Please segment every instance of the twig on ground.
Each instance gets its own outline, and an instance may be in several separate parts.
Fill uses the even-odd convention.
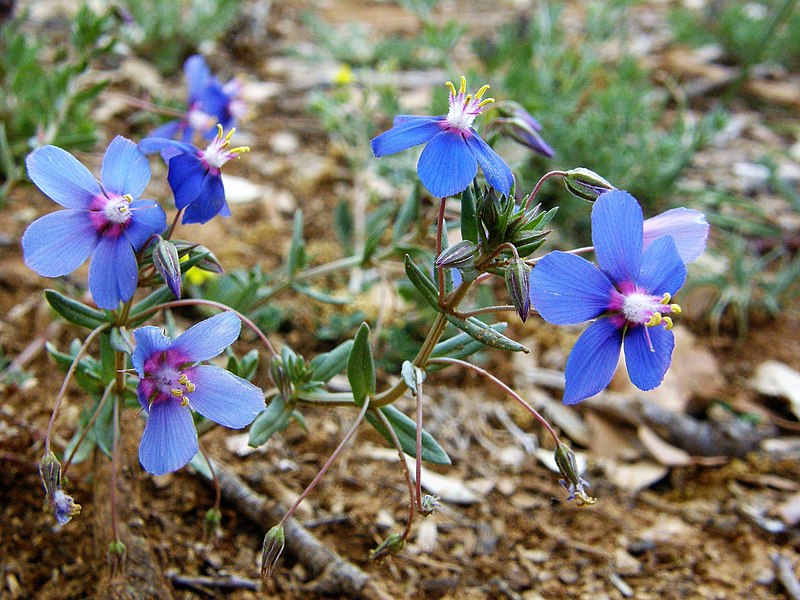
[[[231,590],[242,589],[256,591],[259,589],[260,581],[245,578],[234,575],[230,575],[214,577],[202,576],[192,576],[182,575],[173,570],[167,572],[167,576],[172,583],[177,587],[182,587],[194,589],[213,588],[224,590]]]
[[[794,573],[792,563],[790,559],[784,555],[778,552],[772,552],[771,559],[776,569],[776,574],[778,579],[783,586],[788,596],[793,600],[800,600],[800,583]]]
[[[316,578],[308,587],[308,591],[322,594],[352,598],[361,598],[381,600],[392,598],[374,582],[370,579],[369,575],[328,548],[294,519],[289,519],[284,526],[287,552],[303,563]],[[223,497],[236,506],[237,510],[253,522],[265,528],[269,525],[280,521],[285,512],[285,508],[255,491],[228,466],[215,459],[214,464]]]

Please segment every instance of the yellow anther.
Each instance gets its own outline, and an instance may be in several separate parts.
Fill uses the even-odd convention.
[[[249,152],[251,150],[250,147],[246,146],[240,146],[242,147],[237,147],[230,150],[229,152],[239,155],[238,154]]]
[[[460,86],[459,93],[463,94],[466,90],[466,77],[462,75],[460,79]]]
[[[673,327],[673,322],[671,318],[669,317],[664,317],[663,319],[664,325],[666,330],[671,330]]]
[[[653,327],[659,325],[662,321],[662,314],[657,312],[652,315],[650,319],[646,324],[647,327]]]
[[[486,84],[485,85],[481,87],[475,95],[475,99],[480,99],[487,90],[490,89],[490,85]]]
[[[130,194],[126,194],[122,196],[122,199],[129,203],[133,202],[133,198]]]
[[[662,297],[660,301],[660,303],[665,305],[669,303],[671,299],[671,294],[667,292],[665,292]]]
[[[445,84],[450,90],[451,95],[455,97],[457,94],[454,84],[450,81],[447,81]]]
[[[481,108],[491,103],[495,102],[495,98],[487,98],[483,100],[478,104],[478,108]]]
[[[224,130],[221,124],[217,123],[217,130],[218,128],[217,137],[218,139],[222,139],[224,135]]]
[[[232,128],[231,128],[227,135],[225,137],[225,141],[228,142],[230,141],[232,137],[236,130],[236,128],[234,127]]]
[[[183,397],[183,391],[179,389],[174,388],[172,389],[171,390],[171,394],[176,397]]]
[[[180,404],[184,407],[188,406],[189,398],[187,397],[183,397]]]
[[[674,303],[669,305],[672,313],[677,314],[681,314],[682,310],[680,306],[681,305],[675,304]]]
[[[185,385],[189,382],[188,376],[184,373],[182,373],[179,378],[178,380],[180,384]]]
[[[196,389],[196,387],[194,383],[188,382],[186,385],[187,391],[190,393],[194,392]]]

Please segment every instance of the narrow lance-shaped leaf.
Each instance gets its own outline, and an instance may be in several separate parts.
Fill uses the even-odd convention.
[[[376,385],[374,363],[369,342],[369,326],[363,322],[356,335],[348,358],[347,373],[356,405],[362,406],[369,395],[375,393]]]
[[[292,416],[292,408],[288,406],[281,395],[276,395],[265,410],[258,415],[250,427],[248,444],[252,447],[259,447],[268,441],[272,435],[280,431],[283,431],[290,425]]]
[[[412,457],[416,457],[416,422],[391,405],[379,408],[392,426],[404,453]],[[428,432],[423,429],[422,434],[422,460],[435,464],[451,464],[451,460],[445,451]],[[372,411],[368,411],[366,417],[370,424],[393,446],[393,441],[391,436],[380,419]]]
[[[107,321],[106,313],[88,306],[76,300],[69,298],[54,290],[49,289],[44,292],[46,300],[54,310],[71,323],[93,329]]]
[[[328,352],[317,356],[309,362],[312,370],[312,380],[317,381],[326,382],[332,377],[345,369],[353,344],[353,340],[348,340]]]

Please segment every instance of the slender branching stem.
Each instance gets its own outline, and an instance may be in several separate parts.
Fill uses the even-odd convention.
[[[62,476],[66,476],[66,475],[75,455],[77,453],[105,405],[116,382],[111,380],[106,387],[99,401],[97,406],[88,423],[84,428],[78,440],[66,461],[62,471]]]
[[[120,433],[119,426],[119,404],[122,399],[122,395],[114,395],[113,400],[113,420],[112,443],[112,469],[110,479],[110,486],[111,486],[109,499],[110,503],[110,513],[112,540],[116,542],[120,541],[117,528],[117,505],[116,501],[117,481],[119,466],[119,437]]]
[[[446,202],[446,198],[441,198],[439,208],[437,220],[436,251],[436,257],[440,256],[442,252],[444,229],[444,219]],[[438,293],[439,305],[444,307],[445,299],[444,267],[437,267],[436,271],[438,286]]]
[[[207,452],[198,441],[198,447],[206,462],[211,473],[215,492],[214,510],[220,511],[221,501],[221,489],[218,481],[217,474],[212,461],[211,461]]]
[[[525,206],[525,210],[528,210],[534,199],[536,197],[545,181],[551,178],[556,177],[562,177],[566,176],[566,171],[556,171],[558,170],[549,172],[542,176],[533,189],[529,196]]]
[[[382,411],[378,410],[372,410],[373,414],[379,419],[388,433],[396,450],[397,450],[400,464],[404,474],[409,494],[409,514],[405,528],[402,534],[402,539],[407,539],[410,534],[411,529],[417,510],[417,502],[415,499],[415,485],[406,461],[405,454],[395,431],[391,424]]]

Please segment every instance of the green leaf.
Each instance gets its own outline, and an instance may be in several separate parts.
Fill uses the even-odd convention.
[[[352,303],[352,298],[348,297],[333,296],[313,287],[297,283],[295,283],[290,287],[299,293],[307,296],[316,301],[328,304],[337,305],[346,305]]]
[[[310,362],[312,373],[311,379],[314,381],[327,382],[330,378],[339,373],[346,367],[351,350],[354,343],[353,340],[347,340],[327,353],[321,354],[315,357]]]
[[[445,316],[449,322],[483,344],[503,350],[517,352],[530,353],[530,349],[523,345],[505,336],[481,321],[471,316],[465,320],[446,313]]]
[[[460,333],[451,338],[440,342],[435,346],[431,354],[431,358],[449,357],[450,358],[463,359],[485,348],[485,344],[476,340],[471,336],[466,333]],[[446,368],[446,364],[429,363],[425,368],[426,372],[430,373]],[[506,329],[507,324],[502,322],[489,326],[496,331],[501,332]]]
[[[424,380],[426,375],[425,371],[414,365],[409,361],[405,360],[403,363],[401,369],[401,375],[404,381],[411,391],[414,396],[417,396],[419,392],[419,388]]]
[[[44,293],[46,299],[52,308],[68,321],[72,323],[93,329],[107,322],[107,318],[106,313],[92,308],[76,300],[69,298],[58,292],[48,288]]]
[[[286,403],[281,395],[276,395],[272,400],[267,408],[259,414],[251,425],[249,433],[249,445],[252,447],[258,447],[267,442],[274,433],[285,430],[290,425],[293,411]]]
[[[287,261],[287,271],[290,277],[305,266],[306,261],[305,248],[304,242],[302,237],[303,229],[303,214],[301,210],[297,210],[294,216],[293,229],[293,233]]]
[[[472,187],[468,186],[462,193],[461,198],[461,231],[462,239],[470,241],[477,245],[478,241],[478,226],[475,197]]]
[[[376,389],[376,382],[373,358],[369,342],[369,326],[363,322],[354,339],[353,345],[349,354],[347,365],[347,373],[356,405],[362,406],[369,395],[374,393]]]
[[[438,302],[438,291],[435,285],[415,264],[408,254],[405,256],[404,265],[406,274],[413,285],[423,296],[434,309],[441,311]]]
[[[348,204],[345,200],[341,200],[334,209],[333,218],[333,223],[334,233],[336,237],[346,254],[352,254],[353,250],[354,226],[353,218]]]
[[[412,223],[416,221],[418,213],[420,198],[420,189],[418,185],[415,185],[398,212],[393,225],[392,234],[392,242],[396,245],[397,243],[410,228]]]
[[[379,409],[388,420],[394,431],[404,452],[411,457],[416,457],[416,422],[391,405]],[[445,451],[428,432],[423,429],[422,434],[422,460],[434,464],[451,464],[451,460]],[[371,411],[367,411],[366,418],[375,429],[393,446],[393,441],[391,436],[380,419]]]

